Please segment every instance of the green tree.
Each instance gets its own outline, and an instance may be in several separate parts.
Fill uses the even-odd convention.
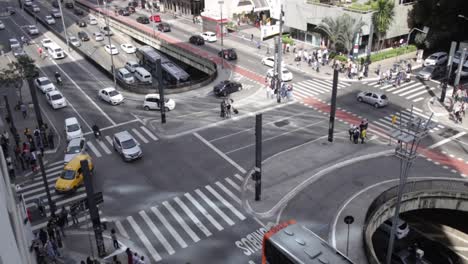
[[[324,18],[321,23],[316,29],[326,34],[330,40],[332,49],[340,50],[340,47],[342,47],[346,53],[350,54],[352,50],[353,42],[356,34],[360,32],[363,26],[367,24],[360,19],[358,20],[354,18],[347,14],[343,14],[342,16],[334,18],[328,17]]]
[[[379,46],[379,50],[383,44],[383,40],[390,26],[393,22],[394,16],[394,0],[378,0],[373,3],[373,9],[375,10],[372,17],[372,21],[378,40]]]
[[[0,70],[0,84],[2,88],[3,89],[7,89],[14,88],[18,89],[20,98],[20,101],[22,101],[22,90],[21,90],[23,83],[23,77],[21,73],[21,69],[18,63],[16,62],[12,62],[7,64],[7,68]]]

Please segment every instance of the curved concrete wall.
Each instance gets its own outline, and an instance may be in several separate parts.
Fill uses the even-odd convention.
[[[420,209],[450,209],[468,212],[468,181],[462,180],[442,180],[440,181],[420,181],[408,182],[405,187],[400,210],[400,213]],[[364,235],[364,244],[369,263],[374,264],[380,264],[373,249],[372,236],[375,231],[383,222],[392,217],[395,211],[395,207],[397,196],[397,187],[393,187],[376,198],[368,211],[365,224],[363,229]]]

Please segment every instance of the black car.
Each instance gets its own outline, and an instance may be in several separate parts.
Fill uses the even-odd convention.
[[[82,41],[88,41],[90,40],[88,34],[86,32],[82,31],[81,31],[79,32],[78,33],[78,38]]]
[[[74,7],[74,4],[71,2],[67,2],[66,4],[65,2],[65,7],[71,9],[75,8]]]
[[[118,14],[124,16],[129,16],[130,14],[130,12],[126,9],[119,9]]]
[[[14,15],[16,12],[14,8],[12,7],[6,7],[6,12],[11,15]]]
[[[75,23],[80,27],[86,27],[87,25],[85,21],[84,20],[80,20]]]
[[[163,23],[165,22],[161,23],[157,26],[158,31],[166,32],[170,32],[171,30],[170,25],[167,23]]]
[[[150,22],[149,18],[145,16],[141,16],[137,18],[136,21],[142,24],[149,24]]]
[[[219,83],[219,84],[214,87],[213,91],[216,96],[226,96],[229,94],[242,90],[242,84],[228,80],[226,80]]]
[[[125,10],[129,12],[131,14],[135,13],[136,11],[134,7],[132,6],[128,6],[124,8],[126,9]]]
[[[221,57],[222,57],[227,60],[236,60],[237,58],[237,54],[235,50],[231,48],[229,49],[224,49],[219,52],[218,51],[218,56]]]
[[[59,4],[58,1],[54,1],[53,0],[52,5],[54,8],[59,8]]]
[[[74,9],[74,14],[80,16],[84,15],[84,14],[83,10],[79,9]]]
[[[138,6],[138,2],[136,1],[132,1],[134,2],[129,2],[128,5],[130,7],[137,7]]]
[[[199,35],[194,35],[189,38],[189,42],[192,44],[197,45],[204,45],[204,41],[203,37],[202,37]]]

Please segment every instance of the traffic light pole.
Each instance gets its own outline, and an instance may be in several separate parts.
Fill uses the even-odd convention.
[[[442,88],[440,100],[442,103],[445,101],[446,93],[447,88],[451,73],[452,68],[453,58],[457,44],[455,41],[452,41],[450,50],[449,55],[448,61],[447,62],[446,75],[445,79],[442,84]]]
[[[156,64],[156,74],[158,82],[158,87],[160,98],[160,105],[161,119],[161,123],[165,124],[166,123],[165,102],[164,95],[164,91],[162,75],[162,69],[161,60],[159,59],[157,59]]]
[[[261,189],[262,157],[262,114],[257,114],[256,116],[255,131],[255,145],[256,149],[255,156],[255,169],[254,173],[255,187],[255,200],[258,201],[261,199]]]
[[[331,103],[330,110],[329,127],[328,140],[329,142],[333,142],[334,125],[336,110],[337,91],[338,79],[338,71],[335,67],[334,71],[332,89]]]
[[[282,66],[282,34],[283,14],[283,6],[281,5],[280,15],[279,24],[279,34],[277,43],[277,47],[275,47],[276,57],[276,71],[277,83],[276,81],[277,89],[277,103],[281,103],[281,94],[280,94],[282,82],[282,70],[281,72]]]

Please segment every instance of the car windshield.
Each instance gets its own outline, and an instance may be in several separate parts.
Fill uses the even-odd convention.
[[[64,170],[61,176],[62,179],[69,180],[73,180],[75,177],[75,171],[73,170]]]
[[[78,40],[74,37],[70,37],[70,41],[74,42],[74,41]]]
[[[438,59],[438,56],[436,55],[432,55],[427,59],[432,59],[433,60]]]
[[[128,139],[130,140],[123,141],[121,144],[123,149],[128,149],[132,148],[136,146],[136,142],[132,139]]]
[[[80,128],[78,124],[74,124],[67,126],[67,131],[70,132],[74,132],[79,130]]]
[[[128,78],[132,77],[132,74],[130,73],[126,73],[122,75],[124,78]],[[114,94],[119,94],[117,93],[116,93]]]
[[[67,150],[66,154],[75,154],[80,153],[81,149],[80,146],[70,146]]]
[[[44,80],[39,80],[39,84],[42,86],[48,85],[52,83],[47,79],[42,79]]]
[[[379,96],[382,98],[380,99],[384,99],[384,100],[388,98],[386,97],[388,96],[384,95]]]
[[[44,45],[45,44],[48,44],[52,42],[51,40],[47,39],[48,40],[43,40]]]
[[[110,91],[109,92],[109,96],[112,97],[119,95],[119,94],[116,90],[112,90]]]
[[[62,98],[63,97],[59,94],[55,94],[51,96],[51,98],[54,102],[54,100],[58,100]]]

